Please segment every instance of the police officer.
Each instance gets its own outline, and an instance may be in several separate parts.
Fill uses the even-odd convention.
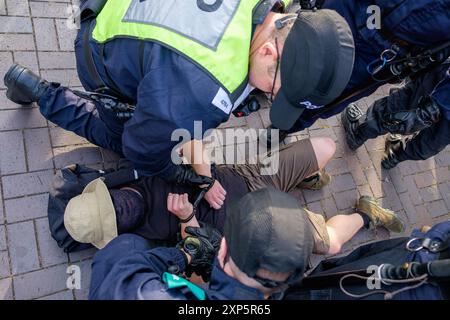
[[[303,101],[317,98],[324,105],[339,96],[350,76],[353,66],[354,48],[350,30],[343,18],[334,11],[306,12],[297,15],[277,13],[291,1],[276,1],[244,0],[188,1],[88,0],[82,8],[82,25],[75,42],[78,73],[83,86],[88,90],[111,95],[135,107],[134,115],[128,121],[120,119],[99,103],[94,104],[56,83],[48,83],[21,66],[13,66],[5,76],[8,97],[18,103],[38,102],[42,114],[51,121],[86,138],[93,143],[120,153],[133,162],[142,175],[158,175],[170,181],[188,182],[196,176],[185,167],[175,165],[171,159],[171,152],[178,141],[171,141],[172,132],[179,128],[188,129],[192,139],[202,140],[194,134],[194,121],[202,121],[201,133],[228,120],[231,113],[255,87],[276,97],[283,104],[287,104],[287,100]],[[205,197],[215,208],[223,202],[225,192],[218,182],[214,182]],[[210,167],[202,164],[193,166],[197,174],[211,177]]]
[[[271,118],[274,126],[287,132],[299,131],[309,127],[319,118],[328,118],[343,111],[349,104],[373,93],[379,87],[389,82],[399,82],[409,74],[405,71],[401,72],[396,69],[397,75],[379,77],[374,75],[374,71],[391,71],[388,62],[392,59],[400,61],[409,55],[415,56],[429,49],[434,49],[446,44],[450,47],[450,18],[448,14],[450,10],[450,0],[395,0],[389,1],[357,0],[325,0],[320,2],[322,8],[331,9],[336,11],[345,18],[351,28],[355,43],[356,57],[353,73],[342,95],[327,106],[313,99],[302,105],[292,103],[291,112],[274,104],[271,110]],[[442,83],[440,89],[441,110],[450,110],[448,84]],[[434,62],[432,66],[443,62],[450,54],[448,48],[426,58]],[[373,12],[377,14],[375,20],[380,18],[381,26],[373,25],[372,16]],[[377,9],[372,12],[372,7]],[[425,68],[428,73],[430,68]]]
[[[450,144],[450,63],[446,63],[414,80],[410,80],[404,87],[391,90],[390,95],[377,101],[368,109],[367,113],[364,117],[359,107],[354,104],[349,105],[342,115],[342,120],[346,133],[346,141],[351,150],[357,150],[365,141],[389,133],[396,134],[396,136],[389,136],[386,142],[386,149],[382,161],[382,168],[387,169],[394,168],[399,163],[406,160],[425,160],[437,154]],[[413,135],[413,137],[403,140],[402,135]]]

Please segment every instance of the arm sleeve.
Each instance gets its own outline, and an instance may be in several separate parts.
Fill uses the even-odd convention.
[[[92,282],[96,284],[95,288],[91,286],[90,299],[118,299],[122,300],[137,299],[149,299],[168,298],[164,296],[166,287],[161,278],[162,274],[167,271],[170,266],[175,265],[179,267],[180,272],[184,271],[186,267],[185,257],[181,251],[175,248],[157,248],[152,250],[142,251],[135,251],[124,257],[119,257],[115,262],[104,255],[99,258],[97,256],[93,264],[92,277]]]
[[[448,120],[450,120],[450,68],[449,68],[444,78],[436,87],[431,96],[436,103],[441,107],[444,116]]]
[[[158,175],[166,180],[175,173],[176,167],[171,158],[171,154],[174,147],[183,140],[192,140],[198,136],[202,137],[204,132],[208,129],[217,127],[220,123],[229,119],[227,115],[211,104],[214,97],[214,88],[218,88],[207,75],[199,74],[199,70],[188,65],[173,71],[170,67],[153,70],[146,75],[139,86],[136,110],[133,117],[126,123],[122,138],[124,155],[133,162],[137,170],[144,176]],[[176,141],[172,141],[172,135],[176,129],[181,129],[186,136]],[[181,75],[179,69],[184,69]]]

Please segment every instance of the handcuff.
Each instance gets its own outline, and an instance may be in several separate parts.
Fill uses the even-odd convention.
[[[180,224],[187,223],[192,220],[195,215],[196,215],[197,209],[198,206],[200,202],[204,197],[207,192],[211,189],[215,182],[215,178],[211,178],[211,182],[209,183],[207,187],[201,189],[201,191],[198,195],[195,201],[194,201],[192,213],[185,219],[180,219]]]

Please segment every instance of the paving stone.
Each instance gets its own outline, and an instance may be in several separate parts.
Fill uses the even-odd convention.
[[[395,169],[391,169],[389,172],[388,180],[394,185],[395,189],[399,195],[400,194],[405,192],[408,190],[406,186],[402,175],[401,174],[399,169],[397,168],[393,168]]]
[[[4,224],[5,223],[4,219],[3,202],[2,188],[1,179],[0,181],[0,225]]]
[[[2,50],[11,51],[15,50],[24,51],[29,51],[34,50],[34,39],[32,34],[0,34],[0,42],[2,45]]]
[[[363,185],[367,183],[367,180],[363,170],[359,161],[356,155],[352,155],[350,156],[345,158],[347,162],[347,164],[350,169],[351,174],[356,185]]]
[[[427,207],[428,211],[433,218],[435,218],[443,216],[449,214],[450,212],[447,208],[445,203],[443,200],[439,200],[437,201],[431,202],[427,204]]]
[[[438,165],[444,167],[450,167],[450,157],[449,153],[445,152],[441,153],[439,153],[439,154],[435,156],[435,160]]]
[[[0,225],[0,251],[7,250],[6,232],[5,226],[4,225]]]
[[[355,188],[355,190],[351,190],[343,192],[333,194],[338,210],[343,210],[351,208],[353,208],[358,198],[359,198],[358,192]]]
[[[450,210],[450,182],[446,182],[448,183],[442,183],[438,185],[438,189],[439,189],[443,199],[446,204],[448,209]]]
[[[34,226],[32,220],[27,222],[24,222],[8,225],[8,237],[10,257],[11,261],[13,274],[19,274],[29,272],[38,269],[39,265]]]
[[[8,251],[0,251],[0,279],[3,278],[9,277],[11,275],[10,272],[9,260]],[[1,301],[1,296],[0,299]]]
[[[318,214],[323,214],[323,211],[322,206],[320,201],[315,201],[317,202],[309,203],[307,205],[307,209],[312,212]]]
[[[74,87],[81,86],[81,84],[78,78],[77,72],[76,69],[67,69],[63,70],[42,70],[41,74],[42,76],[43,77],[49,81],[57,82],[60,83],[65,86],[70,87]]]
[[[413,224],[418,222],[416,207],[417,206],[414,206],[408,193],[404,193],[399,195],[400,200],[408,218],[409,222]]]
[[[36,42],[37,49],[43,51],[58,51],[58,43],[55,25],[53,19],[33,18],[33,22],[34,26]]]
[[[4,197],[5,199],[24,196],[29,195],[37,194],[47,192],[54,175],[53,170],[49,170],[43,171],[21,174],[12,176],[6,176],[2,177],[2,182],[4,190]]]
[[[417,215],[412,218],[413,221],[417,221],[415,223],[416,226],[421,227],[426,225],[430,226],[433,225],[432,217],[428,211],[426,204],[422,204],[420,205],[416,205],[415,208],[416,214]],[[411,217],[408,216],[408,217],[411,222]],[[413,223],[412,221],[411,224]]]
[[[2,110],[11,109],[15,109],[20,108],[20,105],[18,105],[6,98],[6,90],[0,90],[0,111]]]
[[[427,172],[421,173],[416,175],[414,179],[418,188],[420,189],[426,187],[430,186],[434,184],[435,184],[435,178],[432,173],[433,172],[428,171]]]
[[[375,232],[375,240],[378,241],[388,240],[390,237],[390,233],[387,229],[380,227],[381,228],[377,228]]]
[[[347,151],[346,148],[345,143],[343,143],[335,142],[336,146],[336,148],[334,158],[340,158],[344,157]]]
[[[14,53],[14,62],[26,67],[30,69],[34,72],[38,74],[39,73],[39,69],[36,54],[33,50],[33,52],[25,51],[17,51],[15,52]]]
[[[68,261],[68,257],[66,253],[64,253],[63,249],[59,247],[56,242],[51,236],[49,229],[49,223],[47,218],[43,218],[35,221],[36,225],[37,235],[39,250],[41,261],[43,267],[47,267],[53,265],[64,263]]]
[[[0,74],[2,75],[6,74],[7,71],[12,64],[13,62],[12,54],[9,52],[0,52]],[[3,81],[0,81],[0,88],[6,88]],[[1,24],[1,19],[0,22]]]
[[[14,284],[15,298],[19,300],[24,300],[33,299],[46,296],[66,289],[66,282],[69,275],[66,273],[67,269],[67,264],[56,266],[21,275],[14,278]]]
[[[422,197],[419,192],[419,190],[416,185],[413,176],[408,176],[404,177],[404,182],[409,194],[411,198],[411,200],[414,205],[418,205],[423,203]]]
[[[5,202],[5,206],[6,216],[8,223],[13,223],[47,216],[48,194],[43,194],[39,195],[7,200]]]
[[[374,240],[375,236],[375,234],[374,233],[364,229],[362,229],[358,231],[351,240],[351,245],[354,246],[360,246],[364,244]]]
[[[0,158],[0,172],[2,175],[26,172],[25,152],[23,142],[23,136],[21,131],[12,131],[8,132],[0,132],[0,148],[2,155]]]
[[[55,19],[56,27],[58,36],[58,40],[59,44],[61,50],[66,51],[74,51],[74,41],[76,37],[78,29],[69,29],[67,26],[67,20],[65,19]]]
[[[60,147],[73,145],[80,144],[87,144],[88,142],[87,140],[79,136],[72,132],[63,129],[59,127],[55,127],[50,129],[51,140],[53,148],[54,147]]]
[[[403,208],[399,197],[395,191],[395,189],[392,189],[392,191],[388,192],[385,190],[385,196],[382,203],[383,207],[390,209],[393,211],[398,211],[402,209]]]
[[[339,210],[338,210],[335,202],[333,197],[329,197],[321,201],[323,210],[327,218],[329,219],[339,213]]]
[[[358,186],[357,189],[360,195],[363,196],[367,196],[374,197],[372,190],[369,184],[365,184],[365,185]]]
[[[76,64],[75,55],[71,52],[38,52],[39,61],[41,69],[65,69],[76,68]]]
[[[434,186],[427,187],[419,190],[422,199],[426,202],[436,201],[437,200],[442,199],[442,196],[438,187],[439,186],[434,185]]]
[[[318,201],[323,198],[325,198],[331,196],[331,191],[329,187],[328,186],[320,190],[302,190],[304,198],[307,203],[310,203]]]
[[[98,147],[83,147],[63,147],[54,149],[54,159],[56,168],[60,169],[68,165],[75,164],[81,164],[88,165],[92,164],[101,163],[102,161],[101,155]]]
[[[25,142],[27,153],[28,167],[30,171],[35,171],[47,169],[53,169],[53,155],[50,140],[48,128],[42,128],[38,129],[24,130]]]
[[[0,280],[0,300],[12,300],[13,298],[13,287],[12,280],[11,278],[8,278]]]
[[[65,290],[65,291],[60,292],[47,296],[37,299],[38,300],[50,300],[54,301],[61,300],[73,300],[74,298],[73,292],[69,290]]]
[[[342,158],[338,158],[340,159],[334,159],[329,162],[326,167],[326,169],[332,176],[346,173],[350,171],[346,160]]]
[[[32,28],[31,19],[28,17],[22,17],[4,16],[0,16],[0,33],[32,33],[33,29]]]
[[[18,130],[26,128],[31,128],[46,127],[46,121],[37,108],[22,108],[18,110],[6,110],[0,111],[0,131],[13,130]]]
[[[446,182],[450,182],[450,167],[440,167],[442,168],[437,168],[435,171],[436,181],[439,183]]]
[[[5,15],[7,14],[6,9],[6,4],[5,0],[0,0],[0,13],[1,15]],[[1,296],[0,299],[1,301]]]
[[[98,250],[96,248],[92,247],[91,249],[84,250],[76,252],[73,252],[69,253],[69,256],[70,262],[74,263],[91,258],[96,254]]]
[[[8,15],[13,16],[29,16],[30,12],[29,13],[29,8],[28,1],[24,0],[6,0],[6,2],[8,10]]]
[[[332,181],[331,179],[330,187],[333,192],[337,192],[351,190],[356,188],[356,185],[353,178],[352,174],[345,174],[343,175],[337,176],[333,176]]]
[[[68,6],[67,4],[52,2],[54,1],[48,2],[38,2],[30,1],[31,15],[34,17],[57,18],[68,18],[69,14],[67,11]]]

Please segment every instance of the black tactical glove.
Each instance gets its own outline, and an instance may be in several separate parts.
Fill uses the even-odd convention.
[[[422,97],[419,102],[417,108],[410,110],[402,111],[393,113],[388,116],[385,124],[389,132],[404,135],[409,135],[429,127],[440,120],[441,116],[440,107],[435,103],[431,97],[427,96],[428,97]]]
[[[203,281],[208,282],[210,279],[214,259],[220,247],[222,236],[220,232],[216,229],[207,224],[200,222],[201,227],[186,227],[185,232],[190,235],[177,244],[177,248],[181,249],[191,256],[191,263],[186,269],[185,273],[189,278],[194,273],[202,277]]]
[[[180,185],[187,185],[197,187],[203,185],[209,185],[213,182],[212,178],[205,176],[198,175],[193,169],[190,165],[181,164],[177,166],[175,173],[171,177],[167,177],[169,182],[173,182]]]

